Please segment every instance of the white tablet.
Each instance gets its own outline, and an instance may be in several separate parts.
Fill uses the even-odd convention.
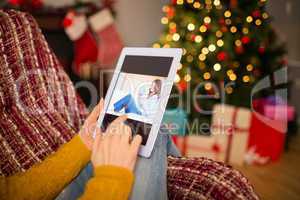
[[[179,67],[182,54],[182,50],[178,48],[124,48],[121,53],[111,82],[106,95],[104,109],[100,115],[98,121],[98,125],[105,130],[110,123],[119,116],[126,114],[128,118],[125,123],[131,127],[133,135],[138,134],[142,135],[142,144],[140,148],[139,155],[146,157],[150,157],[156,139],[159,131],[161,122],[168,100],[178,67]]]

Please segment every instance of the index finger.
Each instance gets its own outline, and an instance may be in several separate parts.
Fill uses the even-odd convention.
[[[121,115],[123,116],[120,116],[113,121],[112,122],[108,127],[108,129],[109,129],[120,124],[120,123],[124,123],[127,119],[127,116],[125,115]]]
[[[142,142],[142,138],[141,135],[137,134],[138,135],[135,135],[132,141],[130,146],[132,151],[133,151],[134,155],[137,155],[138,153],[139,148]]]

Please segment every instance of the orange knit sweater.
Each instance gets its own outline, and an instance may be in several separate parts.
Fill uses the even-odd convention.
[[[64,145],[55,153],[49,156],[42,162],[35,165],[25,172],[8,177],[0,177],[0,200],[38,200],[43,199],[48,200],[53,199],[69,184],[72,179],[76,177],[82,168],[86,165],[90,158],[90,153],[82,142],[79,136],[76,136],[69,142]],[[85,200],[99,199],[108,200],[123,200],[127,199],[130,193],[134,177],[132,172],[124,168],[112,166],[102,166],[95,169],[94,177],[89,181],[86,187],[85,192],[80,199]]]

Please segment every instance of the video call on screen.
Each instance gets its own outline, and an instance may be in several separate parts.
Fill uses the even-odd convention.
[[[117,87],[123,87],[124,83],[118,83],[122,74],[123,77],[130,77],[129,79],[136,79],[138,80],[149,79],[151,83],[151,78],[153,77],[153,84],[150,87],[149,91],[152,91],[157,88],[162,88],[160,83],[160,87],[154,84],[158,82],[157,79],[158,76],[161,83],[168,77],[169,72],[173,59],[172,57],[144,56],[137,56],[129,55],[125,57],[121,70],[121,71],[118,75],[118,79],[115,86],[112,96],[110,100],[108,110],[107,110],[102,123],[102,128],[104,132],[109,124],[119,116],[114,113],[119,112],[128,116],[128,118],[125,123],[130,126],[133,135],[138,134],[142,136],[142,144],[145,145],[147,141],[152,126],[152,122],[155,118],[156,108],[158,109],[159,101],[159,90],[156,98],[155,94],[150,97],[144,97],[146,99],[142,102],[149,102],[149,107],[148,105],[144,105],[145,110],[141,109],[144,107],[138,105],[138,100],[134,98],[129,88],[128,90],[119,88]],[[113,111],[109,112],[110,106]],[[157,105],[156,107],[155,102],[157,98]],[[147,88],[145,94],[147,96]],[[153,112],[151,112],[151,108],[153,108]],[[125,78],[125,83],[127,79]]]

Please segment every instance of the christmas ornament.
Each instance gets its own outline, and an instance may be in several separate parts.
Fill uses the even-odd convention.
[[[217,60],[219,61],[223,61],[227,59],[228,57],[227,53],[223,51],[222,51],[218,53],[217,56]]]
[[[181,80],[177,85],[178,88],[180,92],[184,92],[187,88],[187,82],[183,80]]]
[[[236,46],[235,48],[235,52],[238,54],[240,54],[244,53],[244,49],[243,46]]]
[[[174,17],[175,13],[175,9],[173,8],[169,8],[167,13],[167,17],[170,19]]]
[[[218,22],[220,25],[225,25],[225,19],[224,18],[220,18]]]
[[[258,51],[260,54],[264,54],[265,52],[265,46],[261,45],[258,49]]]
[[[248,44],[250,42],[250,38],[247,36],[243,36],[241,40],[243,44]]]
[[[252,16],[255,18],[257,18],[261,17],[261,14],[259,10],[256,10],[252,12]]]

